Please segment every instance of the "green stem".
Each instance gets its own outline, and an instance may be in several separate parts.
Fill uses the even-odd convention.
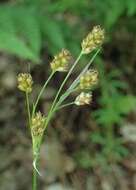
[[[59,110],[66,107],[74,104],[74,102],[70,102],[70,103],[65,104],[57,108],[56,110]]]
[[[31,126],[31,119],[30,108],[29,97],[27,91],[26,93],[26,101],[27,111],[28,115],[29,127]],[[37,190],[37,173],[34,167],[33,169],[33,179],[32,186],[32,190]]]
[[[59,100],[55,106],[54,110],[55,108],[56,110],[56,107],[60,105],[72,92],[76,90],[75,87],[76,89],[76,85],[77,87],[81,76],[87,71],[94,60],[96,56],[97,56],[101,49],[99,48],[88,63],[83,70],[79,75],[73,82],[63,95],[59,98]]]
[[[55,72],[52,72],[46,81],[40,92],[38,96],[35,104],[34,103],[33,111],[32,115],[34,115],[36,109],[39,101],[46,87],[53,76]]]
[[[73,70],[82,56],[83,55],[82,52],[81,50],[81,52],[74,63],[70,70],[66,76],[59,89],[53,102],[51,109],[51,112],[53,110],[54,106],[55,105],[58,98],[62,89],[63,89],[63,87],[65,84],[67,80],[71,74]]]
[[[52,72],[45,83],[40,92],[37,98],[36,103],[35,103],[33,108],[32,115],[33,116],[37,107],[39,101],[41,97],[41,96],[43,93],[46,87],[53,76],[55,72]],[[31,190],[36,190],[37,188],[37,172],[35,168],[33,168],[33,184],[32,188],[34,188]],[[40,143],[41,145],[41,142]],[[36,161],[37,163],[37,160]],[[36,166],[36,163],[35,164]]]
[[[92,57],[88,63],[83,70],[73,82],[67,90],[67,91],[71,89],[75,88],[75,87],[78,83],[80,79],[81,76],[88,70],[90,66],[93,62],[98,54],[100,52],[101,48],[99,48]]]
[[[37,190],[37,172],[33,166],[33,179],[32,186],[32,190]]]
[[[59,89],[52,104],[52,105],[47,118],[45,121],[45,126],[46,128],[48,124],[50,119],[52,116],[54,112],[54,107],[61,92],[67,80],[71,74],[73,70],[79,61],[83,54],[82,51],[81,51],[79,55],[71,68],[66,76]],[[55,108],[56,110],[56,107]]]
[[[31,119],[30,108],[29,97],[27,91],[26,94],[26,103],[28,116],[29,128],[31,125]]]

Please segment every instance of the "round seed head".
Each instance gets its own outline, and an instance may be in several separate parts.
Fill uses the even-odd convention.
[[[98,80],[98,71],[93,69],[92,69],[90,70],[89,70],[80,77],[80,80],[79,87],[81,90],[85,90],[90,89],[93,85],[97,84]]]
[[[95,26],[92,30],[83,40],[81,45],[82,47],[82,51],[84,54],[88,54],[89,53],[93,50],[101,46],[104,40],[104,30],[100,28],[102,27],[99,26]]]
[[[62,72],[66,72],[68,70],[69,66],[69,62],[71,58],[71,55],[69,51],[65,49],[61,49],[63,50],[58,54],[55,56],[54,57],[54,58],[50,65],[51,65],[51,69],[55,72],[57,71]]]
[[[77,96],[75,100],[75,104],[79,106],[83,105],[90,104],[92,100],[92,93],[89,93],[81,92],[80,95]]]
[[[33,83],[32,76],[28,73],[20,73],[17,78],[18,84],[18,89],[20,89],[22,91],[27,92],[25,93],[30,93],[32,91],[32,87]]]
[[[44,131],[44,121],[45,117],[43,116],[42,116],[41,112],[37,112],[33,118],[32,117],[31,125],[32,135],[35,136],[42,136],[42,135]]]

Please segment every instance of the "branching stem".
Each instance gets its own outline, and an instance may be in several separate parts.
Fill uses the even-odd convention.
[[[71,74],[77,64],[81,58],[83,54],[82,51],[81,51],[79,55],[71,68],[66,76],[59,89],[52,104],[52,105],[47,118],[45,121],[45,126],[46,128],[48,124],[50,120],[50,119],[52,116],[56,108],[55,103],[56,105],[59,96],[67,80]]]
[[[33,166],[33,179],[32,186],[32,190],[37,190],[37,172],[35,168]],[[37,164],[37,163],[36,162],[36,164]]]
[[[76,104],[74,102],[70,102],[70,103],[65,104],[57,108],[57,109],[54,111],[59,110],[63,108],[67,107],[71,105],[72,105]]]
[[[53,76],[55,72],[52,72],[46,81],[41,90],[38,96],[35,104],[34,103],[33,111],[32,115],[34,115],[35,112],[40,99],[43,93],[49,82]]]
[[[27,92],[26,93],[26,104],[27,108],[28,118],[29,128],[31,125],[31,118],[30,109],[29,96]]]

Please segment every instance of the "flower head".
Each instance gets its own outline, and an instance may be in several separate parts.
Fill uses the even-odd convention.
[[[81,92],[80,95],[77,96],[75,100],[75,104],[79,106],[82,105],[90,104],[92,100],[92,93],[89,93]]]
[[[29,73],[20,73],[17,78],[18,84],[18,88],[22,91],[27,92],[25,93],[30,93],[32,90],[32,86],[33,82],[32,77]]]
[[[53,61],[51,63],[51,68],[54,72],[57,71],[64,72],[68,70],[69,62],[71,58],[71,55],[69,51],[65,49],[61,49],[63,50],[58,54],[55,56],[54,57]]]
[[[44,131],[44,122],[45,118],[46,117],[42,116],[41,112],[37,112],[35,115],[36,116],[33,116],[31,124],[32,134],[34,136],[38,136],[36,137],[41,136],[42,136],[42,135]]]
[[[82,51],[84,54],[88,54],[89,53],[93,50],[102,45],[102,44],[104,40],[104,30],[100,28],[102,27],[99,26],[95,26],[91,32],[87,35],[85,39],[84,38],[81,45],[82,47]]]
[[[93,69],[92,69],[90,70],[89,70],[80,77],[80,82],[79,87],[81,90],[85,90],[89,89],[95,84],[97,84],[98,80],[98,71]]]

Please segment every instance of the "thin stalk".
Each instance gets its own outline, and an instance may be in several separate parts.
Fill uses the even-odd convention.
[[[27,91],[26,94],[26,103],[28,116],[29,128],[31,125],[31,119],[30,108],[29,97]]]
[[[52,104],[51,108],[47,117],[45,121],[45,129],[46,129],[50,120],[50,119],[55,111],[56,110],[56,106],[55,105],[57,100],[60,94],[61,90],[62,90],[64,85],[71,74],[76,65],[82,56],[83,55],[82,52],[82,50],[79,55],[73,65],[70,70],[66,76],[59,89]],[[55,109],[54,107],[55,106]]]
[[[33,179],[32,184],[32,190],[37,190],[37,172],[33,166],[33,177],[32,181]]]
[[[52,105],[47,118],[45,122],[45,124],[46,128],[48,124],[51,117],[54,112],[54,110],[53,110],[59,96],[67,80],[71,74],[73,70],[81,58],[83,54],[82,51],[81,51],[79,55],[71,68],[66,76],[59,89],[52,104]]]
[[[67,91],[70,89],[73,89],[78,83],[81,76],[87,71],[94,60],[100,51],[101,49],[100,47],[92,57],[88,63],[83,70],[73,82],[70,86]]]
[[[34,115],[35,112],[39,101],[43,93],[49,82],[53,76],[55,72],[52,72],[46,81],[41,90],[38,96],[35,104],[34,103],[33,111],[32,115]]]
[[[65,104],[57,108],[57,109],[54,111],[59,110],[63,108],[67,107],[74,104],[74,102],[70,102],[70,103]]]
[[[54,105],[55,105],[58,98],[62,89],[63,89],[63,87],[65,84],[67,80],[71,74],[73,70],[79,61],[83,54],[82,51],[81,51],[79,55],[71,68],[66,76],[59,89],[54,100],[52,105],[51,110],[51,112],[54,107]]]
[[[29,97],[27,91],[26,93],[26,101],[27,111],[28,115],[29,127],[31,126],[31,119],[30,108]],[[33,173],[32,186],[32,190],[37,190],[37,173],[34,167],[33,169]]]
[[[56,110],[56,107],[60,105],[74,90],[74,88],[76,88],[79,82],[81,76],[87,71],[94,60],[98,54],[100,52],[101,48],[99,48],[90,60],[83,70],[79,75],[73,82],[63,95],[59,98],[59,100],[55,106],[54,110],[55,108]]]

